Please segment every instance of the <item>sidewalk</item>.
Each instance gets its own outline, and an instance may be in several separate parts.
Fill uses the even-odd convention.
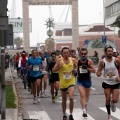
[[[8,109],[7,107],[6,112],[6,120],[17,120],[17,107],[16,109],[10,108]],[[12,84],[12,86],[13,86],[12,82],[12,78],[10,74],[11,74],[10,71],[9,67],[5,72],[5,82],[9,83],[7,84]],[[14,92],[14,88],[13,87],[13,92]],[[0,118],[1,120],[1,116],[0,114]],[[17,105],[16,104],[16,106],[17,106]]]

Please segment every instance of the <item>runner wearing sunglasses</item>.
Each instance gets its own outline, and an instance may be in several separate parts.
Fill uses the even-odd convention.
[[[87,57],[88,51],[86,48],[81,48],[80,52],[79,50],[80,58],[78,61],[78,76],[77,80],[78,90],[80,94],[80,102],[82,107],[83,113],[82,117],[83,115],[83,117],[87,117],[87,105],[89,98],[90,93],[90,89],[92,85],[91,76],[90,74],[92,73],[90,72],[95,73],[95,70],[92,60]]]

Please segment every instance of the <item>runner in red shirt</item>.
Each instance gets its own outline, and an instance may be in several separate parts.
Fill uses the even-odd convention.
[[[19,52],[17,52],[15,57],[15,61],[17,72],[18,74],[19,67],[18,69],[18,64],[20,56]]]
[[[26,53],[27,52],[23,51],[20,58],[19,57],[18,68],[22,69],[21,70],[21,75],[23,75],[24,69],[26,72],[26,63],[28,59],[27,55],[26,57]]]
[[[113,56],[117,58],[119,58],[120,61],[120,55],[119,57],[116,49],[117,48],[113,48]],[[120,67],[117,67],[119,75],[120,77]]]
[[[18,68],[25,68],[26,67],[26,63],[28,59],[28,58],[25,51],[23,51],[20,58],[19,57]]]
[[[119,58],[120,61],[120,56],[118,56],[118,53],[116,49],[117,48],[113,48],[113,56],[117,58]],[[120,75],[120,67],[117,66],[119,77]],[[119,94],[120,92],[120,84],[119,86]]]

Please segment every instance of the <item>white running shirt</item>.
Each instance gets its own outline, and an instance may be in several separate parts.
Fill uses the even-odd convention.
[[[104,73],[104,82],[110,85],[114,85],[120,83],[116,81],[115,82],[115,78],[119,76],[118,71],[115,65],[115,57],[112,57],[112,61],[110,62],[107,61],[106,58],[103,59],[105,64]]]

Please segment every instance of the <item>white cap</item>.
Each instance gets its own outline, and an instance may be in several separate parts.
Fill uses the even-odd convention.
[[[113,48],[113,52],[117,52],[116,48]]]

